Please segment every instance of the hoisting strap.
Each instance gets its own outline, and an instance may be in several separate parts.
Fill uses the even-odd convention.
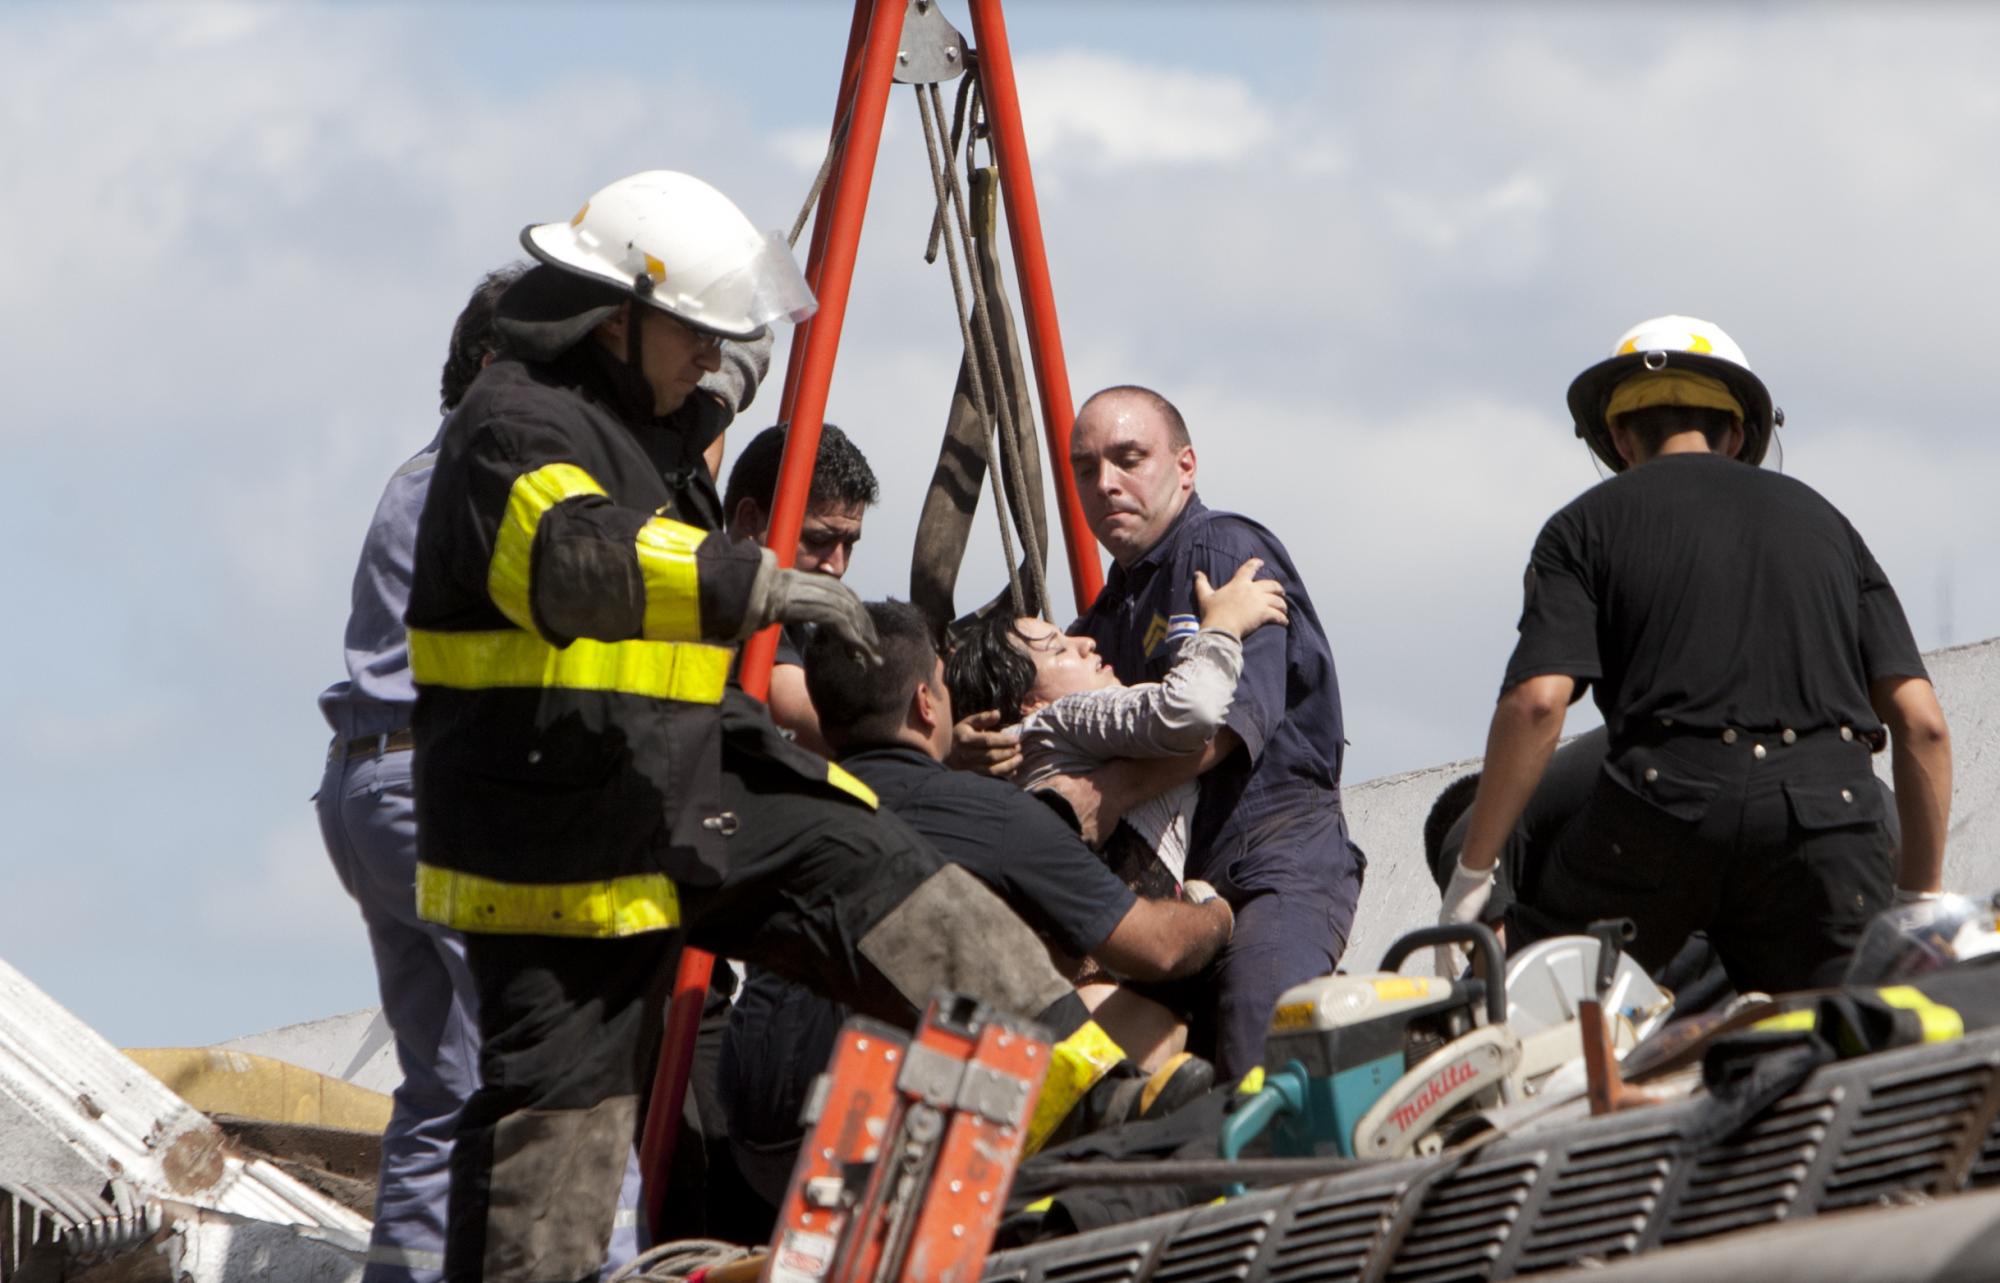
[[[955,150],[948,142],[940,150],[941,96],[934,85],[916,87],[963,344],[961,365],[937,465],[927,493],[912,558],[911,599],[941,633],[955,617],[954,590],[982,485],[990,476],[1010,582],[1005,601],[1016,613],[1047,615],[1046,564],[1047,528],[1039,453],[1018,336],[1002,280],[997,237],[998,171],[990,166],[973,169],[970,208],[959,188]],[[972,266],[970,308],[960,263],[960,247]],[[1024,547],[1017,567],[1012,537],[1017,531]]]

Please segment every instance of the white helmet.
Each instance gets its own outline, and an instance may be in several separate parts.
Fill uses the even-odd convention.
[[[782,234],[760,233],[735,204],[709,184],[684,173],[654,169],[621,179],[596,192],[568,222],[530,225],[520,235],[524,247],[540,262],[622,287],[696,329],[734,339],[755,339],[775,320],[803,321],[817,306]]]
[[[1751,371],[1740,346],[1715,324],[1682,315],[1668,315],[1641,322],[1620,336],[1609,358],[1577,375],[1566,395],[1577,434],[1613,472],[1627,467],[1613,445],[1605,411],[1617,386],[1636,372],[1676,369],[1703,376],[1722,384],[1740,414],[1745,440],[1736,458],[1753,465],[1760,463],[1783,416],[1762,381]]]

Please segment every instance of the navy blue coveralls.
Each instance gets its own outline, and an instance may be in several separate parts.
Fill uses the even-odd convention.
[[[1366,859],[1347,834],[1339,786],[1346,743],[1335,666],[1324,630],[1288,552],[1273,533],[1243,516],[1210,510],[1195,494],[1156,545],[1129,567],[1114,564],[1103,592],[1070,631],[1092,637],[1122,682],[1161,681],[1184,640],[1198,631],[1193,582],[1197,569],[1219,586],[1252,556],[1265,562],[1259,576],[1281,582],[1289,602],[1290,626],[1259,629],[1245,641],[1243,673],[1226,721],[1243,746],[1201,777],[1200,799],[1193,821],[1188,876],[1212,883],[1237,914],[1234,935],[1203,981],[1213,984],[1214,1007],[1193,1012],[1190,1046],[1211,1048],[1219,1074],[1234,1077],[1260,1064],[1270,1017],[1284,989],[1334,970],[1349,937]]]

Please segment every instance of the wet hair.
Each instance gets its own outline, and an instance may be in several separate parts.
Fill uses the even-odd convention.
[[[1633,435],[1648,457],[1657,454],[1662,444],[1671,436],[1690,430],[1701,431],[1711,450],[1719,450],[1731,430],[1740,421],[1730,412],[1719,408],[1670,405],[1656,405],[1629,411],[1617,417],[1617,424]]]
[[[1079,415],[1100,397],[1125,397],[1139,400],[1165,422],[1170,446],[1177,451],[1191,445],[1191,440],[1184,417],[1172,403],[1156,391],[1139,385],[1129,384],[1109,387],[1092,394],[1078,411]]]
[[[1470,809],[1482,772],[1473,772],[1453,780],[1438,795],[1424,822],[1423,839],[1426,856],[1441,891],[1449,882],[1454,869],[1444,859],[1444,843],[1452,827]]]
[[[863,455],[842,430],[829,422],[823,425],[807,507],[868,507],[879,501],[879,482]],[[730,470],[724,493],[725,520],[732,518],[743,499],[752,499],[767,516],[773,505],[788,427],[782,423],[762,430],[748,442]]]
[[[988,613],[966,631],[946,662],[946,682],[955,712],[960,716],[997,709],[1002,727],[1020,721],[1023,706],[1036,679],[1036,665],[1022,648],[1029,640],[1019,632],[1017,619],[1003,606]]]
[[[820,720],[822,735],[836,752],[894,742],[905,725],[906,711],[915,687],[932,680],[938,657],[927,618],[910,603],[892,600],[865,604],[879,636],[883,663],[872,667],[855,657],[832,629],[819,628],[802,651],[808,695]]]
[[[440,387],[440,412],[448,412],[457,406],[480,371],[487,356],[497,350],[499,341],[493,326],[499,298],[531,265],[525,262],[515,262],[489,272],[478,283],[453,326],[447,358],[443,366]]]

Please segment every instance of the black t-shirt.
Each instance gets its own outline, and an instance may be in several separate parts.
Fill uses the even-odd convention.
[[[1065,952],[1080,957],[1096,951],[1136,901],[1135,893],[1114,875],[1049,807],[1005,781],[948,768],[916,748],[891,747],[866,750],[841,757],[841,764],[875,791],[883,805],[929,840],[947,861],[965,867],[1009,903],[1028,924]]]
[[[1662,456],[1595,486],[1552,517],[1537,540],[1527,573],[1519,641],[1508,665],[1503,690],[1533,676],[1562,673],[1594,688],[1615,748],[1662,725],[1693,733],[1793,729],[1802,734],[1847,725],[1867,734],[1882,730],[1869,704],[1868,684],[1886,676],[1927,676],[1899,600],[1860,536],[1833,506],[1801,482],[1711,453]]]

